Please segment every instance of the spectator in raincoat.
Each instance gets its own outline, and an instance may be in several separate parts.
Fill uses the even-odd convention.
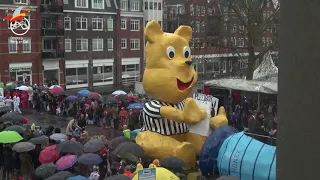
[[[21,105],[22,103],[22,108],[25,109],[29,108],[28,107],[28,96],[27,91],[24,91],[21,96],[22,101]]]
[[[20,97],[18,96],[14,96],[13,100],[14,102],[14,112],[17,112],[21,114],[22,113],[19,107],[20,105]]]

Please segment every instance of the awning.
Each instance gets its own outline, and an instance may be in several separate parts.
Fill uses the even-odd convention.
[[[251,92],[257,92],[269,94],[277,94],[278,90],[278,86],[277,82],[273,82],[257,81],[253,80],[235,79],[216,79],[218,80],[213,80],[205,82],[205,85],[209,86],[214,87],[229,89],[239,90]]]

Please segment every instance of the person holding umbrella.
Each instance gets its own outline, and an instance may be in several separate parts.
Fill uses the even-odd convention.
[[[31,167],[33,167],[32,162],[31,156],[27,153],[29,152],[22,152],[22,154],[21,152],[19,156],[21,163],[21,167],[20,171],[22,175],[23,179],[24,180],[29,180],[29,175],[31,171]]]

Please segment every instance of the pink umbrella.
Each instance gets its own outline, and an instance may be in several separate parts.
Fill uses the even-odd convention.
[[[75,155],[67,154],[69,155],[62,156],[56,163],[57,170],[60,171],[70,168],[77,162],[77,156]]]

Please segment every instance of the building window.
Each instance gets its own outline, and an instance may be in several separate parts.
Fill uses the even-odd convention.
[[[130,42],[130,49],[133,50],[140,50],[140,39],[131,39]]]
[[[102,31],[103,29],[103,18],[92,18],[92,30],[95,31]]]
[[[76,51],[80,52],[81,51],[88,51],[88,39],[84,39],[83,38],[79,39],[76,39]]]
[[[200,32],[200,21],[196,21],[195,28],[195,32]]]
[[[95,64],[94,63],[93,72],[93,79],[94,83],[110,82],[111,85],[113,81],[113,69],[112,65],[106,66],[95,66]]]
[[[158,10],[161,10],[162,6],[161,7],[161,2],[159,2],[158,5]]]
[[[56,50],[57,42],[57,40],[55,39],[43,39],[43,51],[50,51],[48,52],[55,50]]]
[[[121,49],[126,49],[127,47],[127,39],[123,38],[121,40]]]
[[[232,72],[233,68],[232,60],[229,60],[229,72]]]
[[[206,12],[206,7],[205,6],[201,6],[201,16],[205,16]]]
[[[145,2],[144,5],[144,9],[147,10],[148,10],[148,2]]]
[[[95,38],[97,39],[92,39],[92,51],[103,51],[103,39],[99,38]]]
[[[65,39],[65,52],[71,52],[72,50],[72,43],[71,39],[67,38],[69,39]]]
[[[223,61],[222,64],[222,69],[223,73],[226,73],[227,65],[227,61]]]
[[[43,17],[41,18],[42,22],[41,20],[42,24],[42,28],[50,29],[54,29],[56,28],[56,24],[57,20],[55,17]]]
[[[213,71],[216,72],[220,72],[220,62],[213,62]]]
[[[88,0],[75,0],[75,7],[78,8],[88,8]]]
[[[127,20],[125,19],[121,19],[121,29],[125,30],[126,29],[128,28],[126,27],[127,25]]]
[[[87,84],[88,75],[87,68],[88,67],[79,67],[77,68],[66,68],[66,85],[74,85],[83,84]]]
[[[125,84],[136,83],[134,82],[139,81],[140,77],[139,79],[140,73],[139,69],[139,64],[129,64],[125,65],[122,65],[122,83]]]
[[[32,46],[31,39],[32,38],[23,38],[23,53],[31,53]]]
[[[104,1],[102,0],[92,0],[92,8],[95,9],[104,9]]]
[[[244,59],[245,60],[239,60],[239,68],[242,69],[246,69],[247,67],[248,60]]]
[[[205,32],[205,22],[201,22],[201,32]]]
[[[113,31],[113,18],[111,17],[110,16],[107,20],[107,30],[109,31]]]
[[[239,38],[238,41],[238,47],[244,47],[245,43],[245,42],[244,38]]]
[[[139,6],[140,8],[140,4],[139,1],[133,0],[135,1],[131,1],[131,9],[130,7],[131,11],[139,11],[140,10]]]
[[[123,10],[127,10],[128,5],[128,1],[126,0],[121,0],[120,5],[120,9]]]
[[[28,0],[14,0],[14,4],[27,4],[25,5],[29,4],[29,1]]]
[[[237,32],[237,26],[238,25],[234,24],[232,30],[233,32]]]
[[[113,51],[113,39],[112,38],[108,38],[107,41],[108,47],[108,51]]]
[[[195,10],[196,8],[196,16],[200,16],[201,15],[200,6],[198,5],[197,4]]]
[[[76,30],[87,30],[87,18],[80,17],[76,17]]]
[[[64,17],[64,29],[67,30],[71,30],[71,18],[69,17]]]
[[[194,7],[192,3],[190,6],[190,15],[193,16],[194,16]]]
[[[17,40],[14,40],[10,38],[8,38],[8,49],[9,53],[17,53],[18,51],[18,44]]]
[[[140,20],[131,20],[130,23],[130,30],[133,31],[139,31],[140,29]]]

